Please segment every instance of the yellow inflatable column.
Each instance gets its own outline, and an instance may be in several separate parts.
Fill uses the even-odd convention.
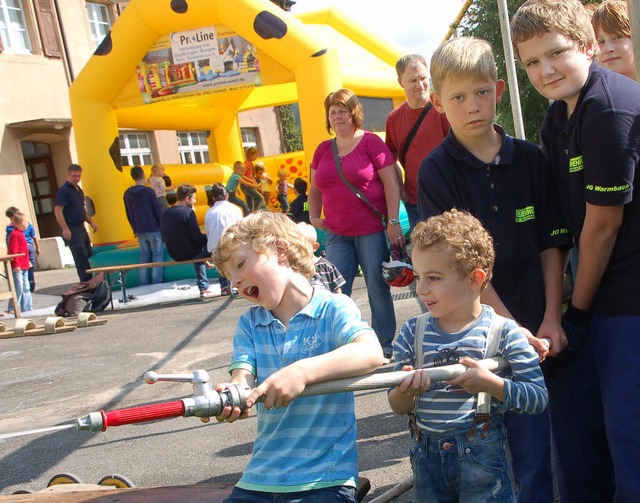
[[[223,116],[218,126],[212,131],[214,136],[216,146],[218,161],[233,165],[233,162],[244,160],[244,154],[240,140],[241,137],[239,127],[239,122],[235,110],[226,112]]]
[[[320,142],[329,138],[326,128],[326,123],[324,107],[324,101],[328,94],[342,87],[342,81],[340,75],[338,56],[335,50],[329,49],[321,55],[309,58],[296,68],[295,75],[298,88],[299,105],[305,157],[305,165],[309,167],[313,158],[314,151]]]
[[[92,197],[96,212],[94,219],[98,227],[98,232],[90,237],[95,244],[117,242],[132,238],[133,234],[127,221],[122,197],[124,192],[132,183],[128,167],[124,167],[122,174],[115,169],[113,160],[109,154],[110,149],[120,156],[118,124],[115,113],[108,104],[81,97],[71,93],[70,98],[76,144],[79,162],[83,169],[82,186],[86,196]]]

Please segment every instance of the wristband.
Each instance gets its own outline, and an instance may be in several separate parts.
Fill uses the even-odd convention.
[[[576,326],[581,327],[585,327],[589,325],[591,318],[592,314],[591,310],[585,310],[576,308],[570,301],[564,315],[564,319],[568,322]]]

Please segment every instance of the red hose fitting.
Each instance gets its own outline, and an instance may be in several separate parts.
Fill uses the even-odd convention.
[[[176,417],[184,416],[185,408],[182,401],[169,402],[118,410],[108,412],[100,411],[103,419],[103,423],[102,432],[111,426],[119,426],[129,424],[152,421]]]

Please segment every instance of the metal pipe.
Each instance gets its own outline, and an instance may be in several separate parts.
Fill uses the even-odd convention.
[[[465,4],[462,7],[454,21],[449,25],[449,29],[447,33],[443,39],[443,43],[449,40],[454,33],[457,29],[460,23],[466,14],[467,11],[473,2],[473,0],[466,0]]]
[[[246,408],[246,401],[252,390],[234,384],[221,393],[211,389],[208,373],[203,370],[198,370],[191,374],[161,375],[151,371],[145,375],[145,381],[151,384],[160,381],[191,382],[194,390],[194,395],[179,401],[169,402],[106,412],[102,410],[87,415],[76,420],[76,429],[80,431],[104,431],[110,426],[114,426],[159,420],[174,417],[209,417],[218,415],[227,406]],[[385,388],[399,385],[415,371],[399,371],[388,373],[372,373],[368,375],[334,380],[307,386],[300,396],[313,396],[323,394],[358,391]],[[452,379],[466,371],[467,367],[461,364],[424,369],[433,383]],[[487,369],[494,372],[508,367],[508,362],[501,356],[478,361]]]
[[[516,60],[513,50],[512,42],[510,34],[510,24],[507,4],[507,0],[498,0],[498,8],[506,67],[509,86],[509,91],[516,138],[525,139],[525,135],[520,98],[519,93],[519,88],[515,64]]]

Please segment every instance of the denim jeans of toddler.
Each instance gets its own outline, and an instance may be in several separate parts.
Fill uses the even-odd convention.
[[[489,502],[516,503],[516,498],[506,455],[506,433],[503,425],[492,425],[488,437],[483,439],[479,431],[473,440],[469,441],[465,435],[441,438],[429,437],[423,434],[411,449],[410,458],[414,475],[413,502],[418,503],[451,503],[455,502],[466,503]]]

